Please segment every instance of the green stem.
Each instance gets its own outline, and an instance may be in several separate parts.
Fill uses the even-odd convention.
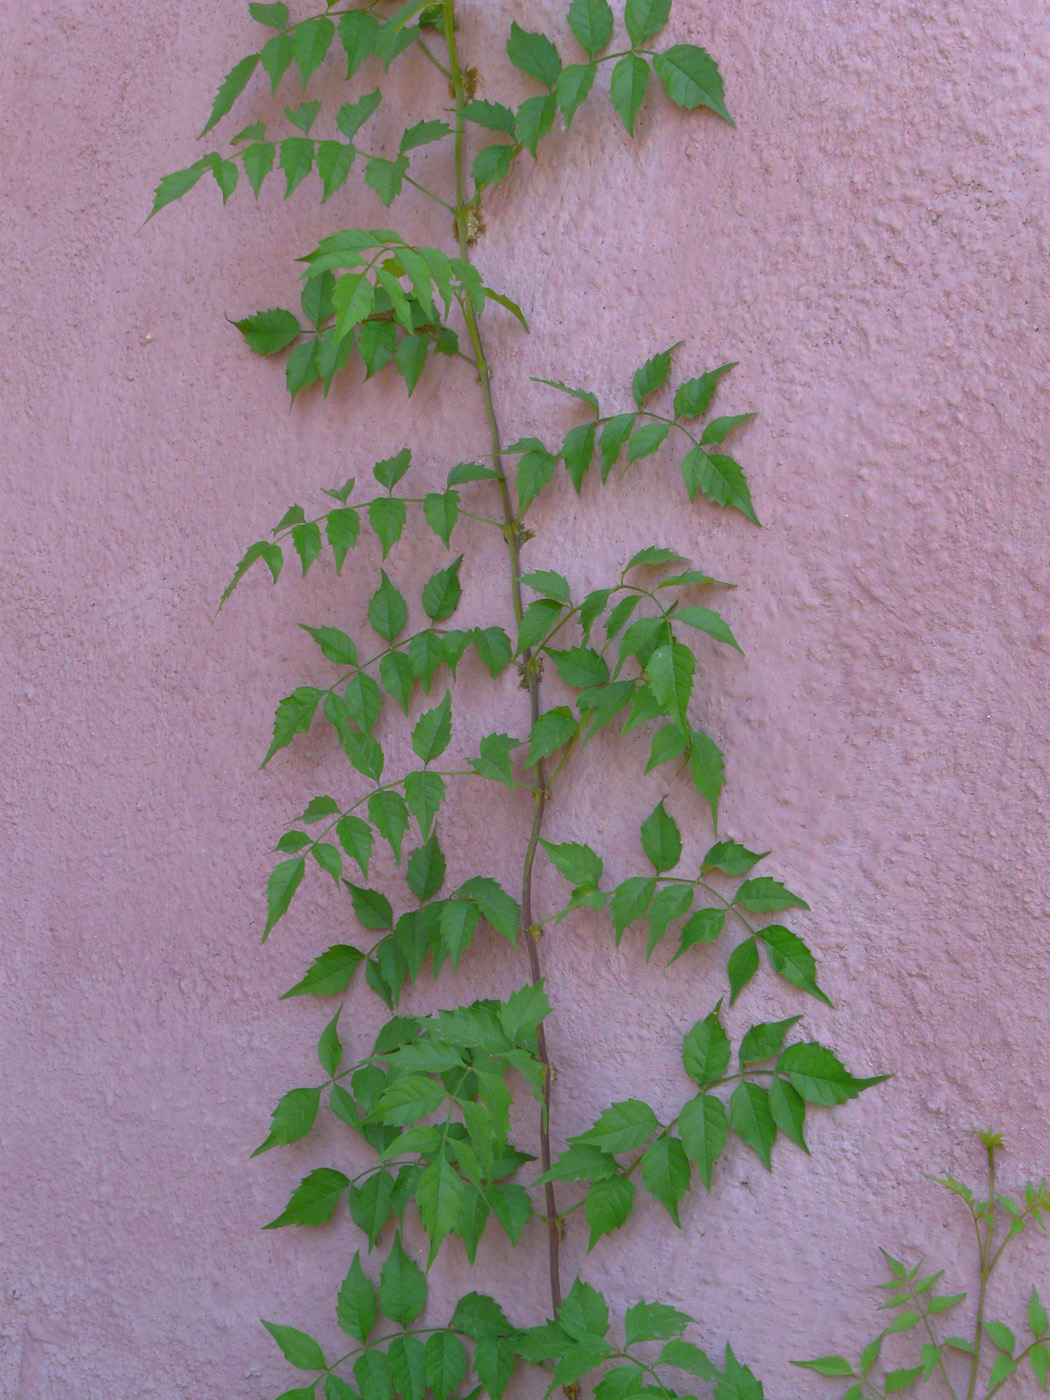
[[[989,1167],[989,1215],[986,1221],[985,1235],[982,1241],[979,1224],[975,1217],[975,1227],[977,1232],[979,1253],[980,1279],[971,1368],[966,1400],[973,1400],[977,1383],[983,1334],[983,1322],[988,1281],[994,1264],[990,1257],[991,1242],[994,1219],[995,1179],[995,1149],[989,1144],[986,1148]]]
[[[496,472],[510,564],[512,608],[519,626],[524,612],[520,579],[520,540],[514,506],[502,462],[502,445],[492,392],[491,375],[476,313],[468,298],[463,299],[464,318],[473,349],[489,434],[493,467]],[[455,29],[455,0],[442,0],[445,34],[455,106],[455,217],[460,256],[470,262],[469,202],[466,195],[464,110],[468,101],[459,59]],[[523,865],[521,911],[532,984],[543,981],[533,920],[533,868],[546,809],[547,789],[542,763],[534,765],[536,794],[533,820]],[[562,1300],[560,1273],[560,1227],[553,1184],[545,1183],[549,1284],[554,1317],[559,1314]],[[550,1119],[552,1073],[543,1022],[537,1029],[537,1055],[543,1067],[543,1099],[540,1128],[541,1164],[546,1172],[551,1162]],[[540,717],[539,678],[529,650],[522,657],[525,686],[528,692],[530,729]]]

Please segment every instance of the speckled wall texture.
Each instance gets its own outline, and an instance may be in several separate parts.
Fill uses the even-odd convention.
[[[714,1197],[691,1196],[679,1235],[652,1204],[586,1262],[590,1278],[620,1298],[657,1294],[697,1314],[707,1344],[728,1340],[765,1377],[770,1400],[808,1400],[829,1390],[787,1362],[860,1339],[879,1243],[952,1264],[963,1252],[957,1218],[920,1173],[975,1166],[971,1128],[998,1124],[1008,1139],[1007,1177],[1049,1171],[1048,609],[1048,14],[1044,0],[757,0],[709,5],[677,0],[673,37],[705,44],[720,60],[738,130],[651,99],[632,146],[599,100],[496,193],[478,258],[493,280],[519,294],[536,333],[500,319],[492,341],[505,424],[515,435],[573,421],[529,375],[585,381],[617,405],[641,356],[680,338],[683,370],[739,360],[720,403],[760,414],[738,439],[764,530],[712,509],[683,510],[672,462],[654,461],[610,494],[554,491],[527,561],[532,568],[564,564],[578,587],[604,579],[608,560],[660,539],[740,585],[723,606],[747,653],[711,656],[704,718],[731,756],[724,828],[776,857],[775,871],[813,903],[803,923],[838,1009],[813,1008],[810,1025],[860,1072],[894,1071],[894,1083],[811,1125],[812,1157],[779,1145],[772,1176],[738,1145],[718,1169]],[[256,1321],[261,1314],[331,1333],[333,1295],[355,1241],[348,1221],[317,1234],[259,1233],[304,1171],[341,1151],[331,1126],[306,1145],[249,1161],[277,1094],[306,1079],[327,1006],[275,1000],[347,914],[318,879],[264,950],[257,943],[268,848],[307,795],[347,782],[327,739],[310,739],[258,772],[275,700],[321,672],[298,621],[361,624],[361,590],[325,567],[274,592],[254,576],[213,624],[215,602],[241,549],[286,509],[411,441],[436,479],[480,443],[469,379],[427,377],[409,406],[399,380],[286,406],[278,369],[254,359],[222,319],[291,298],[296,255],[338,225],[388,221],[372,197],[237,193],[226,212],[205,186],[138,233],[157,175],[186,163],[216,81],[255,38],[241,3],[42,0],[8,8],[0,60],[5,213],[0,233],[5,532],[0,561],[3,958],[0,962],[0,1394],[12,1400],[269,1400],[289,1375]],[[608,1099],[635,1092],[664,1107],[678,1096],[677,1044],[721,982],[717,956],[643,974],[642,954],[585,916],[548,940],[559,1124],[577,1131]],[[591,756],[592,787],[557,804],[550,831],[563,839],[591,822],[613,873],[631,873],[639,814],[668,788],[664,779],[635,792],[642,739]],[[561,5],[465,0],[465,42],[493,95],[515,81],[497,40],[514,16],[561,25]],[[480,1281],[522,1316],[543,1304],[540,1239],[524,1274],[495,1243],[482,1247]],[[508,874],[520,839],[476,793],[453,811],[465,847]],[[466,561],[468,625],[503,594],[497,551]],[[520,698],[509,675],[479,718],[512,728]],[[787,1014],[797,1000],[768,986],[750,991],[744,1015]],[[521,972],[494,957],[478,965],[482,989],[507,991]],[[444,242],[448,226],[407,201],[397,218]],[[439,1289],[463,1288],[468,1270],[451,1245]],[[1047,1249],[1022,1261],[1050,1288]],[[362,1002],[354,1033],[369,1034],[379,1010]],[[569,1274],[585,1263],[578,1233],[568,1251]]]

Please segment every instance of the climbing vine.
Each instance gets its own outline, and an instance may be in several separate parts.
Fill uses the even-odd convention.
[[[503,1397],[517,1369],[540,1368],[546,1390],[592,1388],[599,1400],[669,1397],[709,1382],[718,1400],[762,1396],[761,1385],[728,1347],[717,1362],[684,1336],[692,1318],[656,1299],[608,1299],[582,1277],[563,1278],[564,1232],[583,1228],[593,1250],[639,1209],[662,1208],[674,1226],[695,1177],[711,1192],[717,1164],[736,1139],[768,1168],[779,1136],[803,1148],[807,1111],[842,1104],[878,1080],[853,1076],[831,1049],[802,1036],[799,1015],[752,1025],[733,1045],[722,1018],[761,970],[826,1003],[811,949],[780,917],[810,907],[772,875],[752,873],[769,856],[717,832],[725,762],[716,738],[698,727],[699,663],[708,647],[740,648],[724,617],[704,599],[724,585],[659,541],[613,564],[603,585],[583,592],[572,579],[572,551],[535,506],[563,469],[587,507],[597,510],[604,486],[625,470],[651,470],[654,492],[668,493],[664,465],[676,461],[687,501],[759,524],[746,474],[724,445],[753,415],[713,411],[730,363],[680,376],[671,349],[639,351],[640,366],[611,412],[589,388],[541,380],[579,413],[571,429],[507,439],[499,426],[514,415],[513,376],[492,366],[485,335],[492,316],[527,320],[508,290],[488,285],[474,261],[488,194],[587,102],[608,100],[629,136],[646,98],[731,123],[717,62],[695,44],[662,42],[672,0],[626,0],[621,37],[608,0],[571,0],[564,38],[510,25],[506,54],[537,92],[516,105],[484,97],[457,23],[468,0],[374,1],[293,19],[285,3],[250,3],[259,45],[224,78],[202,136],[258,96],[260,75],[277,91],[302,80],[279,135],[258,119],[157,187],[154,214],[211,175],[227,201],[245,176],[254,194],[281,171],[287,197],[315,172],[325,204],[341,193],[355,167],[385,206],[438,204],[454,227],[448,248],[417,242],[409,219],[397,229],[340,227],[304,255],[300,307],[262,309],[235,322],[250,350],[283,360],[288,393],[327,397],[333,382],[400,374],[409,399],[423,375],[468,375],[476,387],[478,450],[454,465],[407,407],[398,450],[328,491],[323,511],[293,507],[240,560],[223,602],[256,563],[278,578],[289,555],[307,572],[325,556],[367,607],[368,641],[331,625],[305,627],[320,653],[313,676],[279,702],[266,763],[314,725],[329,727],[348,763],[338,795],[316,794],[281,835],[267,890],[266,937],[285,915],[304,880],[332,880],[346,901],[350,936],[321,948],[287,997],[379,998],[391,1015],[370,1045],[340,1004],[318,1041],[321,1080],[281,1096],[259,1153],[305,1139],[324,1108],[372,1157],[357,1175],[338,1162],[309,1172],[271,1226],[322,1226],[347,1207],[360,1244],[334,1299],[345,1346],[333,1352],[300,1326],[265,1324],[300,1380],[283,1400]],[[680,1047],[678,1110],[660,1117],[633,1078],[593,1122],[572,1121],[563,1108],[544,1028],[573,998],[572,986],[547,987],[543,952],[581,910],[607,919],[614,939],[644,937],[646,959],[729,943],[724,971]],[[549,805],[582,776],[578,756],[594,736],[641,729],[652,735],[647,771],[667,771],[669,793],[639,820],[634,872],[612,879],[592,830],[551,839]],[[427,1297],[444,1249],[462,1249],[472,1263],[485,1230],[498,1230],[516,1247],[545,1232],[550,1315],[527,1318],[510,1282],[500,1300],[472,1291],[436,1320]],[[510,818],[526,813],[517,841],[519,875],[510,889],[486,867],[452,883],[445,852],[470,860],[443,805],[456,784],[473,784],[484,803],[505,789]],[[471,981],[472,953],[496,939],[524,980],[512,995],[423,1012],[416,986],[425,968]],[[384,75],[409,62],[433,114],[405,127],[395,148],[363,135],[385,101]],[[486,622],[457,628],[463,559],[493,532],[505,547],[504,583],[485,578]],[[506,702],[504,729],[470,732],[486,674]],[[335,108],[305,94],[335,61],[345,66],[347,99]],[[401,574],[429,554],[434,567],[418,598],[404,596]],[[711,830],[698,870],[684,863],[683,827]],[[540,863],[548,864],[563,892],[551,910],[536,907]],[[630,805],[637,784],[630,772],[603,787],[603,802]],[[404,1246],[423,1232],[425,1269]],[[418,156],[441,143],[446,163]]]

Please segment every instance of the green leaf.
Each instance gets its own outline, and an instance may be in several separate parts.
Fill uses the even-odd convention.
[[[516,120],[514,112],[503,104],[480,100],[474,100],[465,105],[462,113],[465,119],[483,127],[513,136],[516,128]]]
[[[474,1368],[479,1382],[492,1400],[501,1400],[513,1375],[516,1359],[516,1345],[509,1337],[484,1337],[478,1341],[474,1356]]]
[[[533,1184],[562,1180],[575,1181],[592,1181],[606,1179],[616,1174],[617,1166],[615,1158],[597,1148],[583,1144],[568,1148],[554,1163],[549,1170],[537,1178]]]
[[[366,1343],[376,1319],[377,1312],[375,1288],[365,1274],[357,1251],[338,1293],[336,1314],[338,1323],[347,1334],[362,1344]]]
[[[390,581],[384,570],[381,570],[381,585],[370,601],[368,607],[369,622],[375,632],[385,641],[392,642],[401,633],[407,621],[408,613],[407,605],[402,596]]]
[[[212,129],[231,109],[238,96],[244,91],[259,62],[259,54],[252,54],[238,62],[226,76],[219,88],[208,122],[199,134],[199,140]]]
[[[294,39],[291,33],[276,34],[264,44],[260,56],[261,62],[271,81],[271,93],[275,94],[282,78],[292,62],[294,54]]]
[[[984,1326],[986,1331],[997,1349],[1011,1355],[1016,1348],[1016,1339],[1010,1328],[1001,1322],[985,1321]]]
[[[393,1177],[385,1170],[378,1170],[359,1187],[351,1186],[349,1194],[349,1210],[354,1223],[367,1235],[370,1248],[374,1248],[379,1234],[394,1212],[394,1199],[395,1182]]]
[[[652,877],[630,877],[621,883],[613,893],[610,908],[618,947],[626,926],[643,918],[655,894],[656,882]]]
[[[558,1316],[558,1324],[576,1341],[585,1341],[589,1339],[603,1337],[608,1333],[610,1319],[608,1306],[604,1297],[597,1289],[578,1278],[567,1295]]]
[[[681,1224],[678,1213],[678,1205],[688,1190],[691,1178],[691,1170],[685,1150],[679,1140],[664,1134],[646,1149],[641,1159],[641,1174],[643,1183],[656,1200],[663,1204],[675,1225],[680,1228]],[[649,1335],[667,1336],[666,1332]],[[667,1309],[672,1314],[675,1309]],[[683,1314],[676,1315],[684,1318]]]
[[[273,142],[258,142],[245,148],[241,154],[245,170],[255,197],[257,200],[263,181],[273,168],[276,152],[276,148]]]
[[[572,0],[568,13],[568,23],[576,39],[592,60],[610,43],[613,32],[614,23],[612,10],[607,0]]]
[[[516,478],[519,501],[519,507],[523,509],[534,500],[553,478],[557,462],[557,458],[544,450],[534,450],[526,453],[520,459]]]
[[[809,1360],[800,1360],[791,1362],[795,1367],[810,1369],[822,1375],[836,1377],[840,1376],[851,1377],[855,1375],[852,1365],[843,1357],[836,1355],[829,1355]]]
[[[436,1400],[448,1400],[458,1389],[466,1374],[468,1361],[466,1352],[458,1338],[448,1331],[438,1331],[432,1333],[425,1344],[425,1374],[427,1382]]]
[[[591,648],[583,647],[575,647],[563,651],[552,650],[548,653],[555,662],[559,677],[568,685],[578,689],[606,685],[610,680],[608,664],[603,657]]]
[[[677,610],[674,615],[674,619],[704,632],[714,638],[735,648],[738,652],[742,651],[726,622],[717,612],[697,605],[690,605]]]
[[[494,930],[507,938],[511,943],[515,945],[520,916],[518,905],[494,879],[477,876],[468,880],[461,885],[457,893],[462,897],[470,899],[477,903],[483,916]]]
[[[475,903],[465,900],[454,898],[445,901],[441,910],[439,928],[442,947],[449,958],[453,971],[457,970],[462,957],[470,945],[480,920],[480,911]]]
[[[512,64],[541,83],[549,90],[553,90],[562,66],[556,46],[543,34],[524,30],[514,21],[511,27],[511,35],[507,43],[507,52]]]
[[[446,639],[434,631],[426,631],[411,638],[407,645],[407,657],[413,677],[422,682],[425,692],[429,695],[434,675],[446,659]]]
[[[420,1178],[417,1190],[417,1206],[424,1227],[431,1239],[431,1256],[435,1253],[442,1239],[453,1231],[461,1213],[464,1197],[463,1182],[447,1159],[441,1156],[427,1166]]]
[[[353,766],[361,773],[376,783],[380,781],[384,764],[384,755],[382,749],[376,740],[369,735],[347,730],[342,736],[343,749]]]
[[[532,1216],[532,1205],[527,1192],[519,1185],[512,1183],[489,1186],[488,1191],[494,1215],[512,1244],[516,1246],[526,1225]]]
[[[317,643],[325,659],[342,666],[354,666],[357,662],[357,649],[352,639],[338,628],[330,627],[312,628],[304,624],[300,624],[301,628],[309,634]]]
[[[706,425],[701,437],[701,446],[719,446],[729,434],[737,427],[753,419],[756,415],[752,413],[738,415],[724,416],[713,420]]]
[[[398,151],[403,154],[420,147],[440,140],[451,133],[452,129],[447,123],[441,120],[425,120],[417,123],[406,130],[402,137]]]
[[[889,1371],[884,1380],[884,1394],[889,1395],[907,1389],[922,1373],[924,1369],[921,1365],[917,1367]]]
[[[324,1371],[326,1367],[323,1350],[317,1342],[307,1334],[294,1328],[275,1324],[263,1320],[263,1325],[275,1340],[286,1360],[298,1369]]]
[[[284,197],[286,200],[312,170],[314,157],[314,142],[304,137],[289,137],[281,141],[279,163],[286,176],[286,188]]]
[[[671,425],[666,423],[649,423],[637,430],[633,435],[628,446],[627,461],[631,463],[655,454],[666,439],[670,431]]]
[[[524,101],[518,109],[516,121],[516,132],[518,141],[536,158],[539,143],[551,130],[557,109],[556,99],[554,95],[532,97]]]
[[[676,417],[690,420],[702,416],[710,406],[720,379],[732,369],[736,367],[737,362],[729,362],[696,378],[684,381],[677,390],[674,401],[674,412]]]
[[[1032,1294],[1028,1309],[1028,1322],[1034,1336],[1038,1338],[1045,1335],[1050,1325],[1045,1308],[1039,1298],[1037,1290],[1033,1287]]]
[[[733,903],[743,909],[757,913],[775,912],[787,908],[799,908],[807,910],[811,907],[779,882],[768,877],[757,877],[744,882],[736,892]]]
[[[286,361],[286,383],[288,391],[293,401],[300,391],[316,382],[320,375],[318,364],[318,339],[312,338],[296,345]]]
[[[627,0],[625,11],[625,22],[633,47],[641,44],[654,36],[666,24],[671,8],[671,0]]]
[[[567,579],[559,573],[546,570],[525,573],[520,576],[520,582],[525,584],[534,591],[567,606],[571,604],[571,590]]]
[[[323,62],[335,33],[335,25],[324,16],[307,20],[297,25],[293,34],[294,59],[301,72],[303,90],[305,90],[310,76]]]
[[[578,843],[553,844],[541,838],[540,842],[557,870],[573,885],[598,885],[602,877],[603,861],[591,847]]]
[[[396,160],[392,161],[379,157],[373,157],[368,160],[365,172],[365,182],[379,197],[386,207],[390,207],[401,192],[404,179],[409,167],[409,162],[407,156],[399,156]]]
[[[690,1078],[700,1085],[721,1079],[728,1068],[731,1052],[728,1036],[720,1023],[717,1008],[704,1019],[696,1023],[684,1038],[682,1050],[683,1065]]]
[[[619,59],[613,69],[610,91],[610,98],[628,133],[633,136],[636,117],[643,102],[651,71],[648,62],[637,54],[631,54]]]
[[[701,1349],[694,1344],[676,1338],[666,1342],[657,1359],[657,1365],[666,1365],[698,1377],[706,1382],[713,1382],[719,1379],[721,1373]]]
[[[259,23],[278,30],[283,29],[287,24],[289,17],[289,11],[287,5],[281,0],[276,3],[258,3],[254,1],[248,5],[250,16]]]
[[[424,844],[413,852],[408,861],[406,872],[406,880],[411,891],[422,903],[436,895],[444,881],[446,872],[446,860],[435,836],[431,836]]]
[[[396,863],[400,864],[402,839],[410,824],[407,807],[401,794],[391,791],[373,793],[368,802],[369,817],[381,836],[391,847]],[[385,923],[382,927],[391,927]]]
[[[343,508],[331,511],[326,518],[326,534],[335,559],[337,572],[340,572],[347,553],[355,546],[360,532],[360,520],[356,510]]]
[[[516,1330],[508,1320],[499,1304],[489,1296],[473,1292],[459,1299],[449,1325],[452,1330],[460,1332],[476,1341],[509,1337],[513,1336]]]
[[[719,842],[712,846],[703,857],[702,871],[717,870],[732,877],[743,876],[770,852],[752,852],[739,843],[729,840]]]
[[[366,379],[370,378],[387,364],[395,357],[397,337],[395,327],[388,322],[370,321],[359,326],[357,337],[358,352],[366,368]]]
[[[482,739],[480,745],[480,756],[468,759],[471,766],[482,776],[505,784],[508,788],[513,789],[514,783],[512,771],[511,751],[519,746],[520,740],[505,734],[490,734]]]
[[[445,781],[439,774],[426,771],[416,771],[408,774],[405,779],[404,791],[407,805],[416,819],[424,839],[428,838],[434,820],[444,800],[446,793]]]
[[[630,1099],[613,1104],[602,1113],[592,1128],[583,1134],[570,1138],[572,1144],[586,1143],[610,1153],[628,1152],[640,1146],[659,1129],[660,1125],[652,1109],[644,1102],[634,1099]]]
[[[268,879],[267,890],[268,915],[263,935],[263,942],[267,938],[273,927],[286,912],[303,877],[305,862],[303,856],[281,862],[272,870]]]
[[[747,482],[742,470],[732,458],[718,454],[707,454],[701,447],[695,447],[682,459],[681,470],[691,501],[698,491],[715,504],[734,507],[755,524],[760,524],[753,507]]]
[[[344,1192],[350,1184],[347,1177],[334,1169],[320,1168],[309,1173],[295,1189],[284,1211],[264,1228],[270,1229],[293,1225],[304,1227],[316,1226],[329,1222]]]
[[[412,739],[412,747],[417,756],[425,763],[431,762],[444,752],[451,740],[451,697],[449,691],[435,708],[422,713],[413,730]]]
[[[380,662],[380,677],[383,687],[400,705],[404,713],[408,713],[409,704],[416,680],[407,657],[403,652],[395,651],[383,657]]]
[[[663,764],[679,757],[683,754],[687,741],[681,730],[674,725],[667,725],[656,732],[653,737],[650,756],[645,769],[646,773]]]
[[[480,658],[493,678],[499,675],[510,661],[512,651],[510,641],[503,629],[498,627],[491,627],[486,629],[473,629],[472,638]]]
[[[809,1150],[804,1139],[805,1102],[789,1082],[776,1076],[771,1082],[769,1088],[769,1102],[773,1120],[779,1130],[806,1152]]]
[[[380,32],[380,26],[374,15],[360,11],[351,11],[341,15],[338,24],[338,33],[348,59],[347,79],[352,78],[362,63],[375,52],[376,45]]]
[[[181,197],[196,185],[203,174],[206,167],[200,163],[193,166],[170,174],[161,179],[156,189],[153,206],[149,218],[154,217],[160,210]]]
[[[786,1032],[800,1020],[802,1016],[794,1016],[777,1022],[760,1023],[750,1028],[741,1040],[738,1052],[741,1065],[761,1062],[779,1055]]]
[[[803,941],[796,934],[782,926],[770,925],[758,931],[758,935],[766,946],[771,966],[775,972],[782,976],[792,985],[815,996],[826,1004],[831,1005],[830,1001],[817,984],[815,960]]]
[[[639,409],[646,398],[658,389],[666,382],[670,369],[672,355],[678,344],[650,358],[634,375],[632,385],[633,396]],[[666,427],[669,425],[656,425]]]
[[[633,432],[637,415],[633,413],[625,413],[610,418],[603,427],[600,438],[600,448],[602,463],[602,481],[606,480],[613,465],[616,461],[624,444]]]
[[[736,125],[724,105],[724,88],[717,64],[704,49],[687,43],[673,46],[654,58],[654,67],[669,97],[677,106],[691,110],[705,106],[714,111],[732,126]]]
[[[689,885],[676,883],[666,886],[654,897],[648,913],[649,933],[647,943],[646,960],[648,961],[658,943],[662,939],[671,923],[687,914],[691,906],[694,894],[693,888]]]
[[[385,1317],[402,1326],[407,1326],[423,1313],[427,1298],[427,1284],[422,1270],[403,1250],[400,1232],[396,1232],[391,1250],[382,1267],[378,1294],[380,1307]]]
[[[590,1230],[588,1249],[593,1249],[599,1238],[621,1227],[630,1215],[633,1205],[635,1190],[633,1182],[624,1175],[593,1183],[587,1195],[584,1207],[585,1217]]]
[[[299,995],[329,996],[337,994],[346,989],[364,956],[359,950],[349,945],[334,945],[317,957],[301,981],[284,994],[282,1000]]]
[[[771,1170],[771,1150],[775,1141],[777,1129],[770,1108],[768,1091],[758,1085],[748,1081],[741,1081],[732,1094],[729,1106],[730,1123],[743,1142],[757,1154],[767,1170]]]
[[[715,942],[723,932],[727,911],[723,909],[713,908],[703,908],[692,915],[683,926],[679,949],[671,960],[675,960],[693,946]]]
[[[727,968],[731,991],[730,1004],[734,1003],[741,992],[758,970],[759,962],[756,939],[752,937],[739,944],[729,957]]]
[[[802,1042],[788,1046],[778,1060],[776,1068],[779,1073],[784,1074],[805,1100],[825,1106],[834,1106],[856,1097],[866,1089],[884,1080],[887,1076],[859,1079],[851,1075],[831,1051],[815,1042]]]
[[[253,1157],[277,1145],[289,1145],[300,1140],[309,1134],[316,1119],[322,1090],[320,1086],[316,1088],[302,1088],[289,1091],[278,1102],[273,1111],[270,1132],[262,1144],[252,1153]]]
[[[478,190],[487,185],[497,183],[508,175],[517,148],[509,144],[499,143],[483,147],[477,154],[472,165],[472,177]]]
[[[659,874],[678,864],[682,851],[681,835],[676,822],[666,811],[663,799],[641,825],[641,840],[644,852]]]
[[[364,273],[349,273],[337,279],[332,292],[332,299],[336,314],[335,339],[340,342],[347,337],[353,329],[371,315],[375,304],[375,286]]]
[[[422,597],[422,606],[428,618],[437,623],[447,620],[455,612],[463,592],[457,575],[463,556],[461,555],[449,566],[433,575],[423,588]]]
[[[422,334],[405,336],[398,346],[395,359],[398,371],[405,380],[409,397],[413,392],[424,370],[429,347],[428,337]]]
[[[583,481],[591,465],[597,429],[597,425],[592,422],[579,425],[567,434],[562,445],[562,456],[571,480],[578,495],[581,491]]]
[[[711,811],[713,821],[717,827],[718,803],[725,779],[723,754],[720,748],[710,738],[699,731],[693,730],[690,753],[690,770],[696,789],[707,802]]]
[[[1032,1347],[1029,1353],[1029,1358],[1036,1378],[1042,1390],[1046,1391],[1048,1371],[1050,1373],[1050,1348],[1040,1343]]]
[[[285,107],[285,115],[288,121],[307,136],[321,108],[321,103],[317,101],[303,103],[298,108]]]
[[[392,930],[394,926],[392,910],[389,900],[381,892],[364,887],[360,887],[348,881],[344,881],[352,899],[355,915],[361,925],[367,929],[375,931],[383,931]],[[381,824],[376,820],[377,827]]]
[[[624,568],[624,574],[636,567],[655,567],[666,564],[686,562],[684,557],[669,549],[655,546],[649,546],[637,552]]]
[[[268,356],[282,351],[301,334],[301,328],[297,318],[289,310],[275,308],[260,312],[233,323],[243,336],[249,348],[259,354]]]
[[[627,1309],[625,1316],[625,1343],[628,1348],[639,1342],[653,1340],[662,1340],[679,1337],[687,1325],[694,1320],[688,1315],[666,1304],[640,1302]],[[674,1360],[664,1360],[663,1353],[659,1364],[678,1365]]]
[[[348,684],[343,698],[349,716],[362,731],[370,734],[381,712],[382,694],[376,682],[364,672],[359,671]]]
[[[376,463],[373,469],[373,474],[377,482],[389,491],[401,481],[410,468],[412,459],[410,449],[406,447],[390,458],[382,460]]]
[[[682,730],[688,731],[688,708],[692,693],[696,664],[694,655],[686,645],[677,642],[656,647],[645,664],[646,676],[650,688],[657,702]]]
[[[354,1363],[354,1376],[358,1389],[364,1400],[393,1400],[393,1382],[387,1357],[379,1350],[367,1350],[358,1356]]]
[[[424,517],[428,525],[448,549],[451,532],[458,521],[460,493],[450,489],[443,493],[428,493],[424,498]]]
[[[696,1164],[707,1191],[711,1190],[713,1164],[724,1150],[728,1135],[728,1117],[724,1106],[720,1100],[711,1095],[698,1095],[686,1103],[679,1115],[679,1133],[687,1154]]]
[[[579,723],[566,706],[559,706],[545,712],[532,728],[529,740],[530,744],[527,762],[530,767],[552,754],[572,739],[579,729]]]
[[[321,540],[319,527],[314,521],[295,526],[291,532],[293,545],[301,562],[303,577],[305,577],[311,565],[319,557],[321,549]]]

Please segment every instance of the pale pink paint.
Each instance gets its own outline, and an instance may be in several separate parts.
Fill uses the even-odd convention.
[[[973,1168],[972,1127],[1002,1127],[1011,1179],[1050,1168],[1046,1111],[1050,628],[1047,616],[1048,21],[1040,0],[845,5],[799,0],[709,6],[678,0],[674,37],[707,44],[721,62],[738,131],[651,100],[632,147],[599,99],[492,200],[479,261],[526,306],[534,336],[500,319],[492,336],[505,426],[513,433],[563,428],[573,419],[529,374],[586,383],[617,405],[640,358],[680,338],[683,371],[739,359],[720,403],[761,413],[740,443],[764,531],[710,509],[684,510],[670,462],[605,495],[555,491],[527,560],[594,584],[640,544],[667,541],[741,586],[724,603],[747,657],[712,655],[707,720],[731,756],[725,830],[774,853],[770,867],[812,900],[805,926],[839,1010],[812,1009],[811,1026],[862,1072],[894,1070],[894,1084],[812,1124],[813,1159],[779,1146],[772,1177],[739,1147],[719,1169],[715,1196],[692,1195],[678,1235],[653,1205],[585,1262],[577,1232],[566,1260],[623,1302],[657,1294],[697,1314],[712,1348],[725,1339],[764,1376],[771,1400],[829,1394],[787,1361],[866,1339],[877,1243],[952,1262],[965,1236],[921,1171]],[[242,190],[224,213],[205,187],[136,235],[158,174],[185,164],[217,80],[257,37],[241,6],[51,0],[9,8],[3,52],[5,544],[1,561],[4,963],[0,1392],[11,1400],[266,1399],[293,1380],[256,1322],[260,1314],[333,1336],[333,1294],[356,1241],[348,1222],[316,1234],[258,1232],[307,1168],[344,1154],[331,1124],[304,1146],[249,1161],[277,1094],[314,1076],[312,1042],[329,1008],[274,1001],[346,915],[319,876],[267,948],[257,946],[268,847],[307,795],[348,784],[327,740],[304,742],[260,774],[272,704],[293,685],[320,674],[312,645],[294,624],[360,618],[361,588],[322,569],[275,592],[254,576],[213,626],[214,604],[240,551],[284,511],[409,440],[436,478],[482,442],[469,380],[426,378],[408,408],[399,381],[286,407],[277,369],[252,358],[222,318],[290,299],[296,255],[337,225],[388,220],[378,204],[355,194],[318,210],[314,186],[283,206],[275,179],[257,208]],[[656,970],[585,918],[549,940],[559,1129],[579,1131],[608,1100],[637,1092],[663,1107],[679,1100],[679,1037],[719,994],[719,958]],[[565,839],[592,823],[613,874],[633,869],[637,820],[667,783],[636,785],[642,742],[591,751],[592,787],[558,802],[550,832]],[[539,1234],[528,1276],[493,1242],[471,1282],[456,1246],[439,1265],[440,1288],[490,1287],[523,1322],[543,1304]],[[521,6],[471,3],[464,38],[493,98],[511,81],[498,37]],[[463,847],[508,874],[522,838],[474,794],[457,811]],[[506,595],[496,550],[467,561],[469,622]],[[484,698],[472,723],[521,728],[521,694],[470,673]],[[500,955],[478,965],[480,986],[507,992],[523,972]],[[795,1008],[796,999],[764,985],[732,1020]],[[396,218],[444,242],[449,229],[406,200]],[[350,1019],[363,1038],[379,1019],[365,999]],[[1045,1249],[1028,1272],[1050,1279]]]

